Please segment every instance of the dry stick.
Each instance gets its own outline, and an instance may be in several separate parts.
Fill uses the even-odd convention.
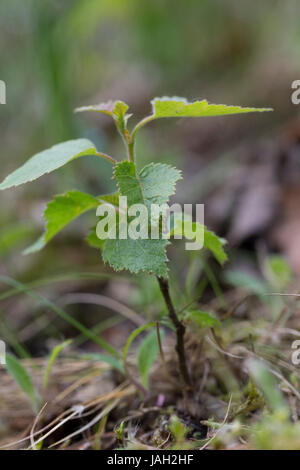
[[[191,389],[191,381],[188,370],[186,360],[184,343],[185,327],[179,319],[177,315],[170,296],[169,289],[169,285],[167,280],[161,277],[157,277],[161,292],[164,298],[167,308],[169,316],[176,330],[177,341],[176,346],[176,351],[178,356],[180,373],[187,390],[188,389]]]

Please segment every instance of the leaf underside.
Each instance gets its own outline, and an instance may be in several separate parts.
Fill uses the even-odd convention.
[[[109,116],[113,117],[113,114],[125,114],[129,107],[125,102],[119,101],[110,100],[110,101],[105,102],[95,105],[91,105],[79,107],[75,109],[75,113],[82,112],[91,111],[98,112],[109,115]]]
[[[86,139],[77,139],[58,144],[48,149],[38,153],[32,157],[20,167],[12,173],[6,177],[4,181],[0,185],[1,190],[20,185],[34,180],[63,166],[69,162],[79,157],[83,156],[96,154],[97,150],[92,142]]]

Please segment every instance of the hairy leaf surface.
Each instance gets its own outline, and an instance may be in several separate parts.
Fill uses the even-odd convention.
[[[181,178],[181,173],[176,169],[164,164],[150,164],[143,168],[139,174],[136,173],[136,168],[133,162],[125,161],[118,164],[115,168],[114,176],[117,181],[120,195],[127,197],[128,206],[135,204],[145,204],[148,209],[152,203],[160,204],[168,202],[170,196],[174,194],[176,181]],[[111,265],[114,269],[119,270],[127,269],[132,272],[136,273],[140,271],[145,271],[163,277],[167,277],[167,268],[166,266],[167,258],[165,250],[169,242],[164,239],[139,239],[135,240],[128,238],[126,239],[106,240],[103,251],[103,260]]]
[[[137,203],[143,203],[147,205],[152,204],[160,204],[167,203],[171,195],[175,194],[175,187],[176,183],[181,177],[181,172],[175,168],[163,163],[151,163],[143,168],[137,176],[134,162],[125,161],[116,165],[114,176],[117,181],[121,196],[127,196],[128,206]]]
[[[154,274],[161,277],[167,277],[167,268],[166,263],[168,260],[166,253],[166,247],[169,243],[168,240],[139,239],[135,240],[129,238],[124,240],[114,239],[109,239],[105,241],[103,252],[103,258],[104,262],[108,262],[116,271],[123,270],[128,270],[133,273],[137,273],[143,271]]]

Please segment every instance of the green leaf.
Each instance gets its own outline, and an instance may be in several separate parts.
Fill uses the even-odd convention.
[[[113,114],[113,118],[119,131],[120,131],[121,135],[123,135],[127,126],[127,124],[128,118],[132,115],[126,114],[127,109],[129,108],[127,104],[121,101],[117,101],[115,104]]]
[[[10,374],[15,380],[23,391],[28,397],[31,403],[32,407],[35,412],[38,412],[39,406],[39,400],[30,376],[20,361],[10,354],[8,352],[6,355],[6,364],[7,370]]]
[[[221,265],[225,264],[224,263],[228,258],[223,248],[223,246],[227,243],[225,239],[217,236],[215,233],[205,228],[204,235],[204,247],[210,251]]]
[[[210,251],[219,263],[223,265],[228,258],[226,253],[223,247],[226,243],[225,239],[217,236],[215,233],[209,230],[204,226],[202,226],[204,232],[204,240],[203,247]],[[201,226],[198,222],[195,222],[187,220],[184,222],[180,220],[175,220],[175,223],[171,231],[171,235],[175,235],[182,234],[189,239],[195,238],[196,226]]]
[[[88,245],[92,246],[91,247],[99,249],[103,249],[105,241],[99,238],[96,233],[96,226],[94,226],[89,233],[85,239]],[[112,194],[99,196],[98,203],[99,201],[99,205],[102,203],[107,203],[111,204],[117,208],[119,205],[119,193],[114,193]]]
[[[163,204],[168,202],[171,195],[175,194],[176,182],[182,178],[181,171],[169,165],[160,163],[151,163],[143,168],[139,174],[138,179],[141,185],[144,197],[148,201],[152,204]]]
[[[44,214],[47,222],[45,235],[44,236],[46,242],[50,241],[53,237],[69,223],[80,215],[89,210],[98,206],[99,204],[98,199],[90,195],[74,190],[62,195],[57,196],[48,204]]]
[[[272,108],[258,108],[234,106],[210,104],[205,100],[189,102],[184,98],[178,97],[163,97],[161,98],[156,98],[151,101],[153,113],[153,118],[176,117],[196,117],[215,116],[219,116],[255,112],[272,111]]]
[[[175,188],[176,182],[182,178],[179,170],[166,164],[158,163],[157,164],[151,163],[143,168],[137,176],[134,162],[124,161],[115,166],[114,176],[117,181],[121,196],[127,196],[128,206],[138,203],[143,203],[147,205],[152,204],[160,204],[167,203],[171,195],[175,194]]]
[[[92,142],[86,139],[77,139],[58,144],[33,156],[23,165],[8,176],[6,178],[0,185],[1,190],[20,185],[34,180],[63,166],[67,163],[82,156],[97,154],[97,150]]]
[[[97,207],[100,204],[98,199],[90,195],[75,190],[64,194],[56,196],[52,201],[48,203],[44,215],[46,222],[46,229],[44,234],[32,245],[23,252],[27,254],[35,252],[41,249],[60,231],[73,220],[90,209]]]
[[[93,248],[100,249],[102,250],[104,246],[105,242],[106,241],[101,239],[97,236],[96,231],[96,227],[94,227],[89,233],[86,238],[85,241],[86,239],[87,244]]]
[[[137,273],[141,271],[150,273],[160,277],[167,277],[168,270],[167,269],[166,263],[168,259],[166,255],[166,247],[169,243],[168,240],[158,239],[159,240],[145,239],[140,239],[134,240],[129,238],[124,240],[112,239],[107,239],[105,242],[102,255],[104,262],[108,262],[116,271],[124,270],[128,270],[133,273]]]
[[[100,249],[102,250],[104,246],[105,242],[106,241],[101,239],[97,236],[96,231],[96,226],[91,229],[91,230],[85,239],[88,245],[89,245],[93,248]],[[111,194],[99,196],[99,204],[103,203],[107,203],[111,204],[116,207],[120,206],[119,205],[119,193],[114,193],[112,194]]]
[[[143,203],[144,201],[142,190],[140,183],[136,175],[136,167],[134,163],[127,161],[123,161],[116,165],[114,171],[114,179],[116,179],[119,190],[120,195],[128,197],[127,198],[128,207],[129,206],[136,203]]]
[[[114,175],[118,185],[120,195],[127,197],[128,206],[139,203],[144,204],[149,208],[152,203],[160,204],[167,203],[171,195],[174,194],[176,181],[181,178],[181,173],[176,169],[170,166],[163,164],[150,164],[143,168],[139,174],[136,173],[136,168],[134,163],[128,161],[124,161],[116,165]],[[167,271],[166,263],[168,260],[166,254],[166,246],[170,243],[165,239],[141,239],[133,240],[132,238],[122,239],[107,239],[104,246],[103,253],[103,258],[104,262],[108,262],[115,270],[121,270],[126,269],[134,273],[141,271],[152,273],[158,276],[167,277]]]
[[[84,354],[81,359],[88,360],[92,360],[97,361],[104,362],[108,364],[117,370],[124,374],[124,369],[122,363],[116,358],[105,354],[99,353],[87,353],[89,354]]]
[[[251,375],[256,383],[262,391],[264,395],[266,402],[271,410],[274,412],[281,411],[286,412],[287,416],[290,414],[287,405],[276,381],[274,377],[268,369],[267,365],[262,362],[255,359],[249,359],[247,362],[247,366]]]
[[[137,359],[138,369],[141,376],[141,381],[143,386],[148,390],[148,378],[150,371],[151,367],[153,364],[159,352],[159,348],[157,334],[156,330],[153,330],[143,339],[139,347],[138,352]]]
[[[117,207],[119,206],[119,193],[117,192],[114,193],[105,195],[102,195],[97,198],[100,204],[102,202],[104,203],[108,203],[113,205]]]
[[[209,327],[209,328],[220,327],[221,325],[220,321],[214,317],[209,313],[198,310],[191,310],[186,313],[184,319],[185,317],[185,320],[191,321],[200,328],[204,328]]]
[[[283,289],[288,286],[292,279],[292,271],[290,266],[284,257],[277,255],[272,255],[267,257],[264,263],[264,269],[265,275],[268,281],[272,287],[279,289]]]
[[[126,363],[128,351],[131,345],[134,340],[139,334],[147,329],[152,327],[156,325],[156,322],[152,322],[145,324],[138,328],[133,331],[128,338],[125,345],[123,349],[122,359],[123,361],[124,369],[126,369]]]
[[[250,292],[256,295],[260,296],[264,299],[268,299],[264,295],[269,292],[268,286],[267,286],[265,281],[253,275],[243,271],[239,270],[235,270],[233,271],[227,271],[224,276],[226,281],[232,286],[237,287],[241,289],[245,289]]]
[[[51,373],[52,367],[56,359],[60,352],[72,342],[71,340],[67,340],[53,348],[52,352],[48,360],[45,370],[43,381],[43,387],[45,390],[48,384],[49,380],[49,378]]]

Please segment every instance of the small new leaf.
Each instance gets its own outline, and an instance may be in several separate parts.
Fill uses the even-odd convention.
[[[89,155],[97,154],[97,150],[92,142],[86,139],[77,139],[58,144],[31,157],[27,162],[5,178],[5,179],[0,185],[1,190],[20,185],[34,180],[63,166],[69,162],[79,157]]]
[[[105,114],[109,116],[114,120],[119,131],[123,136],[127,123],[128,118],[132,115],[126,114],[129,107],[127,104],[122,101],[108,101],[108,102],[97,104],[99,105],[93,105],[80,107],[75,109],[75,113],[80,112],[90,111],[97,112]]]
[[[113,115],[114,109],[117,102],[111,100],[106,102],[95,105],[92,105],[79,107],[75,109],[75,113],[82,112],[90,111],[99,112],[110,116],[111,118]]]

